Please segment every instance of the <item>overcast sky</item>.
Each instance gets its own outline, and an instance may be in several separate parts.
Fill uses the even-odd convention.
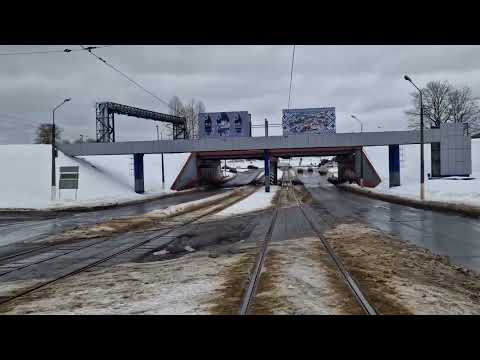
[[[407,119],[404,112],[410,105],[412,86],[402,78],[407,73],[420,86],[431,80],[447,80],[458,86],[469,85],[476,96],[480,96],[480,46],[296,46],[291,108],[324,107],[336,107],[337,132],[359,131],[359,125],[349,115],[354,114],[364,122],[364,131],[395,130],[406,129]],[[175,94],[185,102],[193,98],[204,101],[207,111],[225,111],[246,110],[250,112],[254,123],[262,123],[265,117],[272,123],[280,123],[282,110],[287,107],[292,50],[291,46],[116,46],[95,50],[97,54],[130,76],[161,98],[168,101]],[[51,121],[51,110],[68,96],[73,99],[56,112],[56,123],[64,129],[64,138],[75,139],[81,134],[95,138],[95,102],[111,101],[161,112],[169,113],[166,106],[131,83],[86,52],[76,52],[30,55],[0,56],[0,143],[32,143],[36,124]],[[148,120],[116,116],[116,141],[156,139],[155,123]],[[0,46],[0,54],[21,51],[71,48],[78,49],[78,45],[54,46],[37,46]],[[272,135],[282,133],[280,128],[269,131]],[[255,130],[254,135],[262,135],[264,130]]]

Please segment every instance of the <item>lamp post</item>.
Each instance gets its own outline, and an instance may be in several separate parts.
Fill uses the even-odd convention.
[[[360,123],[361,129],[362,134],[363,132],[363,125],[362,121],[358,119],[355,115],[351,115],[351,117],[358,121]]]
[[[363,146],[360,153],[361,173],[360,182],[360,186],[363,187],[363,151]],[[356,117],[355,115],[351,115],[351,117],[358,121],[360,123],[361,129],[361,133],[363,133],[363,122]]]
[[[162,151],[161,155],[162,179],[162,186],[163,188],[165,184],[164,169],[164,155]],[[159,125],[156,125],[157,133],[157,141],[161,140],[160,139],[159,130]],[[163,132],[161,135],[162,141],[163,139]]]
[[[51,184],[51,200],[54,201],[56,200],[56,167],[55,162],[56,154],[55,133],[55,111],[60,107],[67,102],[71,100],[71,98],[66,98],[63,102],[54,108],[52,112],[52,163]]]
[[[421,161],[420,168],[420,196],[421,200],[425,200],[425,195],[424,172],[424,132],[423,111],[423,107],[422,90],[414,84],[410,77],[404,74],[404,79],[409,82],[419,91],[420,97],[420,147],[421,145],[420,152],[420,163]]]

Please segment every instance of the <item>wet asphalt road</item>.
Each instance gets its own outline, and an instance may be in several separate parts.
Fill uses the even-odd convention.
[[[5,245],[16,243],[34,242],[50,235],[56,234],[80,225],[84,225],[93,224],[113,218],[136,215],[141,215],[151,211],[186,202],[193,201],[218,194],[225,191],[224,189],[217,189],[213,190],[202,190],[196,191],[138,204],[109,209],[90,212],[70,213],[63,214],[58,217],[45,219],[40,219],[37,217],[27,219],[22,214],[16,222],[11,216],[2,220],[0,215],[0,259],[2,256],[2,250]]]
[[[480,271],[480,220],[453,214],[420,209],[386,202],[339,190],[325,180],[326,178],[315,173],[311,174],[305,173],[299,177],[312,196],[318,202],[315,206],[318,216],[328,217],[342,221],[359,219],[363,222],[412,243],[430,250],[435,254],[448,256],[453,263],[473,270]]]

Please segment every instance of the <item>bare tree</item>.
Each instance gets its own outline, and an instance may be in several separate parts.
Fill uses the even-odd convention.
[[[42,123],[37,127],[35,140],[33,141],[37,144],[52,144],[52,124],[46,123]],[[55,140],[59,143],[61,138],[61,134],[63,130],[59,127],[55,125]]]
[[[184,108],[183,104],[179,98],[178,96],[173,96],[169,102],[170,112],[171,115],[178,116],[183,116],[181,115],[182,113]]]
[[[422,89],[423,99],[425,126],[438,127],[443,123],[448,123],[452,122],[459,123],[468,124],[472,132],[480,130],[480,109],[478,105],[478,98],[474,97],[470,88],[466,86],[459,89],[455,88],[446,81],[432,81],[427,84],[426,88]],[[409,127],[418,129],[420,120],[420,100],[419,93],[412,93],[412,100],[414,107],[406,112],[409,117]]]
[[[432,127],[438,127],[441,123],[445,123],[449,121],[451,117],[451,112],[449,100],[449,95],[453,90],[452,86],[446,81],[430,81],[422,91],[423,97],[423,103],[424,125]],[[405,112],[409,117],[409,128],[420,128],[420,97],[418,92],[415,92],[411,94],[412,96],[413,108]]]
[[[478,98],[473,97],[471,89],[468,87],[464,87],[462,88],[453,90],[449,95],[449,101],[451,109],[451,121],[458,123],[468,124],[471,130],[475,132],[480,130],[480,109],[478,105]]]
[[[194,138],[198,138],[198,133],[199,129],[198,118],[199,113],[205,112],[205,106],[202,101],[197,101],[193,99],[188,103],[184,105],[178,96],[174,96],[169,103],[170,109],[170,114],[178,116],[185,117],[186,121],[187,133],[187,137],[192,139]],[[169,136],[171,136],[171,125],[167,129]]]

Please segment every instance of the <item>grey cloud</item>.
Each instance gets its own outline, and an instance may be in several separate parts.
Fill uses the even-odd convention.
[[[407,72],[420,86],[431,80],[449,80],[452,84],[471,86],[475,95],[480,95],[480,46],[296,46],[294,81],[292,91],[292,107],[310,107],[333,106],[337,108],[337,131],[358,131],[358,125],[349,115],[354,113],[368,124],[367,129],[375,130],[380,124],[385,129],[401,129],[406,127],[405,111],[410,105],[411,86],[401,78]],[[208,110],[249,110],[255,122],[262,123],[265,117],[272,123],[280,122],[282,109],[287,107],[292,46],[125,46],[120,45],[96,50],[97,54],[135,79],[167,102],[173,95],[177,95],[184,101],[194,98],[204,102]],[[56,116],[59,126],[63,127],[66,138],[78,138],[79,134],[95,137],[95,102],[108,100],[168,113],[167,107],[85,52],[73,52],[44,55],[0,56],[0,143],[17,143],[31,141],[34,131],[34,124],[51,120],[51,109],[66,97],[72,97],[72,101],[60,109]],[[156,137],[155,123],[135,118],[117,117],[117,136],[118,140],[151,139]],[[0,46],[0,52],[72,48],[78,48],[78,45],[37,46]],[[14,115],[19,119],[5,118],[1,113]],[[263,135],[263,130],[255,129],[254,134]],[[281,129],[272,129],[271,134],[281,133]]]

